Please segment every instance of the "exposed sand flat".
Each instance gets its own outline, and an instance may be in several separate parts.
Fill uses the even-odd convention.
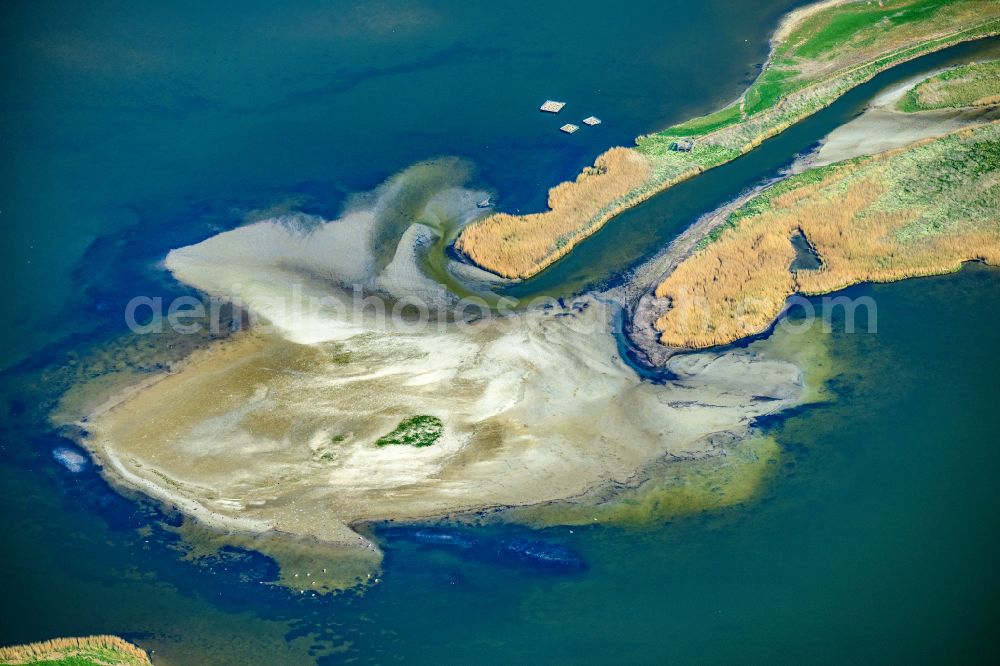
[[[644,467],[668,454],[681,458],[702,455],[710,448],[705,436],[719,432],[744,433],[749,419],[796,404],[803,389],[797,366],[750,351],[684,357],[669,365],[679,380],[662,387],[643,383],[617,359],[613,338],[604,327],[611,317],[608,306],[587,300],[588,308],[573,321],[540,311],[464,334],[450,333],[428,339],[346,341],[352,361],[332,360],[329,347],[291,343],[277,336],[242,335],[190,361],[177,372],[134,393],[80,424],[92,434],[84,442],[98,457],[113,480],[174,505],[210,526],[252,532],[275,530],[349,546],[369,546],[345,526],[360,521],[425,517],[500,505],[523,505],[576,496],[604,483],[626,483]],[[440,414],[447,431],[441,442],[425,449],[374,446],[374,440],[410,413]],[[582,336],[573,328],[595,325],[595,334]]]
[[[350,527],[371,520],[419,518],[499,506],[520,506],[584,496],[600,487],[636,484],[645,478],[643,470],[668,458],[680,460],[719,455],[718,437],[740,440],[754,418],[799,404],[806,389],[801,368],[762,344],[745,350],[693,355],[672,360],[667,367],[678,378],[660,386],[643,381],[620,358],[611,326],[616,304],[602,296],[586,297],[565,305],[470,323],[433,320],[417,329],[344,310],[345,282],[358,281],[393,298],[430,295],[423,281],[410,278],[423,232],[419,223],[401,231],[381,268],[371,258],[371,238],[379,235],[378,200],[335,221],[279,219],[254,223],[171,253],[165,264],[177,276],[202,291],[242,300],[269,328],[236,335],[190,357],[172,373],[118,395],[77,425],[90,433],[81,442],[102,461],[105,474],[117,484],[160,499],[208,526],[244,534],[281,533],[338,545],[372,567],[378,564],[374,546]],[[377,446],[376,441],[416,414],[434,416],[444,423],[441,439],[429,447]],[[288,307],[296,299],[321,301],[317,307]],[[353,258],[340,270],[336,258],[340,254]]]
[[[805,162],[803,166],[822,166],[864,155],[872,155],[903,146],[924,139],[949,133],[975,125],[1000,119],[1000,108],[925,112],[917,114],[903,114],[887,108],[877,108],[867,112],[855,120],[837,129],[829,135],[813,158]]]
[[[794,171],[799,172],[806,168],[825,165],[863,155],[872,155],[909,144],[924,139],[943,135],[971,126],[1000,119],[1000,105],[989,108],[952,109],[910,113],[904,113],[896,110],[897,103],[913,86],[928,77],[922,75],[891,88],[874,99],[868,109],[861,116],[831,132],[823,141],[819,149],[795,166]]]

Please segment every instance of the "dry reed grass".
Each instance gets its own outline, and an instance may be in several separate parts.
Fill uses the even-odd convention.
[[[608,150],[572,182],[565,182],[551,189],[548,198],[549,211],[525,215],[494,214],[467,228],[455,245],[478,265],[507,278],[525,278],[539,272],[569,251],[575,243],[595,231],[606,221],[625,208],[638,202],[642,197],[641,191],[648,185],[652,169],[649,159],[634,150],[620,147]]]
[[[995,205],[1000,185],[996,164],[963,164],[955,173],[945,171],[956,141],[988,142],[994,155],[1000,145],[1000,126],[995,124],[894,150],[875,157],[836,164],[822,180],[805,178],[805,183],[773,197],[763,211],[738,220],[714,242],[685,261],[657,287],[656,297],[669,299],[672,307],[655,322],[662,343],[671,347],[702,348],[727,343],[764,331],[782,311],[787,298],[795,293],[824,294],[862,282],[883,282],[956,271],[965,261],[978,260],[1000,266],[1000,209]],[[818,271],[790,271],[796,253],[789,239],[799,230],[806,236],[824,263]],[[924,168],[927,192],[914,192],[913,182],[902,183],[902,174],[918,172]],[[936,213],[950,215],[950,221],[922,224]],[[931,204],[912,205],[926,194]]]
[[[28,664],[41,661],[51,661],[78,656],[84,657],[96,663],[112,666],[124,665],[131,666],[151,663],[146,652],[132,644],[116,636],[110,635],[99,635],[83,638],[62,638],[11,647],[0,647],[0,664]]]

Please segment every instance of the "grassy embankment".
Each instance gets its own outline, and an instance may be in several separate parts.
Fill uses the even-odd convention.
[[[655,324],[667,346],[701,348],[730,342],[764,331],[781,312],[788,297],[796,293],[825,294],[862,282],[882,282],[953,272],[972,259],[1000,266],[1000,123],[992,123],[869,157],[863,157],[804,172],[762,192],[736,211],[711,237],[709,243],[686,260],[657,287],[656,297],[670,300],[672,306]],[[804,234],[823,262],[818,270],[791,271],[796,252],[790,240],[797,233]]]
[[[563,183],[551,190],[547,212],[516,216],[505,213],[493,214],[465,228],[455,245],[481,267],[508,278],[527,278],[546,268],[620,212],[677,183],[733,159],[829,104],[852,88],[899,63],[957,43],[1000,32],[1000,0],[886,0],[883,4],[855,1],[805,8],[791,14],[775,36],[771,59],[760,76],[738,101],[717,112],[637,139],[635,148],[612,148],[573,182]],[[694,149],[688,153],[672,151],[669,146],[683,137],[695,140]]]
[[[942,109],[1000,105],[1000,59],[981,63],[975,63],[951,69],[929,78],[908,91],[897,105],[898,110],[905,112],[913,112]]]
[[[147,666],[151,663],[145,651],[115,636],[102,635],[83,638],[56,639],[24,645],[0,648],[0,664],[28,664],[38,666]]]

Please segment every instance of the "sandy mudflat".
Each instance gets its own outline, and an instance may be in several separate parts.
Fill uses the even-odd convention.
[[[119,393],[76,425],[88,433],[80,442],[94,453],[111,482],[162,500],[206,526],[240,535],[281,535],[341,546],[365,566],[377,566],[377,548],[353,529],[369,521],[434,517],[501,506],[522,506],[594,495],[595,488],[637,485],[651,465],[719,455],[718,438],[736,441],[745,437],[754,418],[800,404],[806,391],[801,367],[767,345],[677,357],[666,366],[677,378],[660,385],[644,381],[621,359],[612,326],[617,306],[614,294],[595,294],[568,303],[465,323],[435,317],[422,327],[351,310],[349,300],[356,286],[373,297],[430,299],[433,308],[445,307],[455,298],[439,294],[417,270],[415,227],[400,228],[394,217],[380,215],[407,184],[405,173],[374,197],[369,208],[353,208],[336,221],[286,217],[254,223],[171,252],[165,264],[178,279],[203,292],[242,302],[265,325],[233,336],[191,356],[169,374]],[[378,446],[376,442],[403,421],[419,414],[441,419],[444,433],[432,447]],[[465,197],[447,195],[460,215]],[[390,232],[397,247],[385,247]]]
[[[91,434],[84,443],[102,460],[113,480],[169,503],[208,525],[247,532],[279,531],[345,545],[369,546],[345,526],[370,520],[418,518],[501,505],[523,505],[573,497],[605,483],[628,483],[643,467],[669,454],[678,458],[702,456],[711,450],[706,437],[715,432],[745,433],[749,419],[795,405],[804,391],[798,366],[748,350],[692,355],[676,359],[668,366],[679,378],[663,387],[641,382],[617,359],[610,334],[562,357],[563,345],[575,338],[553,314],[527,314],[533,328],[522,333],[545,341],[527,341],[526,354],[499,351],[517,341],[480,331],[472,336],[481,347],[449,371],[451,397],[436,395],[434,356],[411,348],[410,360],[428,365],[406,377],[370,366],[368,359],[359,358],[358,365],[325,362],[322,347],[294,344],[276,337],[244,335],[184,365],[179,371],[130,394],[82,424]],[[448,428],[442,442],[425,449],[375,446],[374,440],[399,420],[390,414],[401,397],[390,389],[398,381],[401,395],[412,391],[428,413],[440,413]],[[585,316],[610,320],[606,306],[591,302]],[[503,356],[507,355],[517,377],[504,377]]]
[[[951,109],[913,113],[904,113],[896,110],[896,105],[909,89],[929,76],[929,74],[916,77],[890,89],[877,96],[862,115],[836,129],[825,138],[817,151],[795,165],[794,172],[800,172],[806,168],[825,165],[864,155],[872,155],[903,146],[923,139],[944,135],[967,127],[1000,119],[1000,108]]]

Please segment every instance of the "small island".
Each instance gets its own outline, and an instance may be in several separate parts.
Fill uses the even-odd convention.
[[[7,665],[83,666],[149,666],[151,662],[146,652],[132,644],[116,636],[110,635],[98,635],[81,638],[62,638],[16,646],[0,647],[0,664]]]

